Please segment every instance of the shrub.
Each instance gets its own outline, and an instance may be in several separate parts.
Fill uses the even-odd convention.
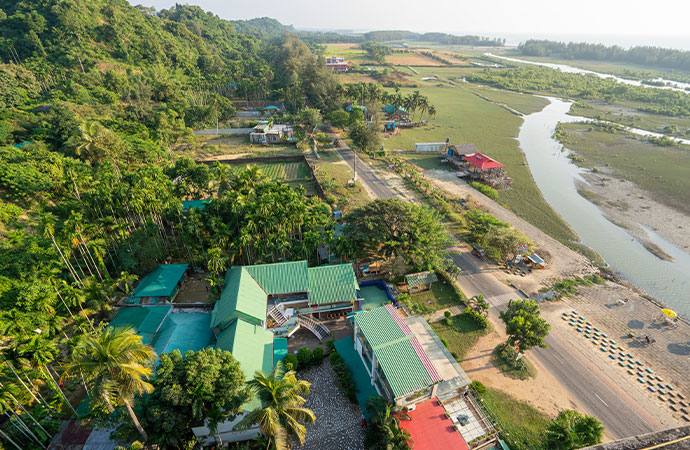
[[[500,356],[509,367],[514,370],[526,371],[528,368],[527,364],[524,358],[517,359],[518,354],[517,350],[510,345],[503,345],[499,352]]]
[[[445,339],[441,338],[440,339],[442,343],[443,343],[446,348],[448,348],[449,344],[448,343]]]
[[[486,393],[486,388],[481,381],[473,381],[471,384],[471,388],[475,390],[478,394],[483,394],[485,391]]]
[[[497,190],[491,187],[476,181],[470,181],[470,185],[488,197],[493,200],[498,200],[499,194]]]
[[[351,377],[349,370],[346,366],[342,357],[335,351],[329,355],[329,360],[335,372],[338,386],[344,396],[353,403],[357,403],[356,394],[356,388],[354,382]]]
[[[449,311],[445,311],[444,314],[445,318],[450,319],[451,317],[451,312]]]
[[[298,361],[297,357],[293,354],[287,354],[284,359],[283,362],[286,371],[293,370],[297,370],[298,365]]]
[[[303,347],[298,350],[297,359],[299,363],[298,367],[301,369],[305,369],[308,368],[312,361],[312,351],[305,347]]]
[[[324,356],[324,352],[323,348],[319,347],[316,347],[313,352],[312,355],[312,363],[316,365],[320,365],[322,362]]]
[[[464,310],[465,314],[466,314],[470,316],[481,328],[487,328],[489,324],[489,323],[486,317],[482,316],[481,314],[474,310],[469,307],[468,307]]]
[[[335,351],[334,340],[332,339],[328,340],[325,342],[328,352],[330,353]]]

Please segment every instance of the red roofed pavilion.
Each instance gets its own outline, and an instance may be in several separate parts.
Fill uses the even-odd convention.
[[[463,159],[480,170],[486,170],[491,169],[500,168],[504,167],[504,165],[481,153],[476,153],[464,156]]]

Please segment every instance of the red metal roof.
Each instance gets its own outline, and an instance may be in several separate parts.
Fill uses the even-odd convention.
[[[447,418],[445,414],[445,409],[439,405],[436,398],[416,405],[416,409],[408,414],[412,420],[400,420],[400,427],[406,430],[410,433],[415,450],[468,450],[469,447],[462,437],[459,432],[454,429],[451,419]]]
[[[466,161],[478,168],[482,170],[504,167],[502,164],[481,153],[477,153],[470,155],[466,155],[462,158]]]

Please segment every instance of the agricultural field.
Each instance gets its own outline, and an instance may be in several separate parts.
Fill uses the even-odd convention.
[[[408,52],[394,52],[393,54],[386,56],[386,62],[394,65],[425,66],[445,66],[445,64],[432,58],[422,54],[420,51],[411,50]]]
[[[185,155],[195,159],[204,159],[225,156],[239,158],[301,155],[305,153],[293,145],[270,145],[266,146],[250,144],[247,136],[220,135],[222,136],[205,135],[207,136],[195,136],[199,144],[190,149],[180,149],[175,152],[181,156]]]
[[[560,241],[568,242],[575,238],[573,232],[545,201],[530,172],[524,155],[519,148],[516,138],[523,120],[503,108],[480,98],[463,85],[452,87],[419,87],[420,94],[428,96],[430,102],[436,107],[437,115],[424,127],[403,130],[398,134],[383,141],[387,149],[413,150],[415,142],[441,142],[450,137],[450,143],[458,144],[473,143],[482,152],[504,164],[509,176],[513,178],[513,188],[500,191],[499,202],[518,215]],[[536,108],[544,100],[537,98],[531,100],[519,97],[522,108],[532,101],[532,108]],[[511,105],[517,97],[506,96],[502,99]],[[406,95],[416,89],[400,89],[401,94]]]
[[[257,162],[246,164],[258,167],[268,177],[275,180],[279,180],[287,183],[294,187],[300,186],[304,187],[308,195],[315,195],[318,193],[317,188],[317,182],[311,175],[309,168],[306,163],[299,161],[280,161],[276,162]],[[235,164],[230,167],[238,171],[246,167],[244,164]]]
[[[657,200],[686,213],[690,213],[690,206],[687,201],[688,185],[688,167],[690,167],[690,147],[682,145],[661,146],[642,141],[624,132],[614,134],[594,129],[591,125],[573,123],[561,125],[566,134],[567,148],[579,156],[573,162],[582,167],[590,169],[597,167],[613,176],[631,181],[650,193]]]
[[[499,104],[504,104],[515,110],[526,115],[540,111],[549,103],[546,99],[532,95],[496,89],[490,87],[471,84],[465,84],[464,87],[486,98]]]
[[[358,64],[374,64],[377,62],[368,56],[366,51],[359,48],[359,44],[355,43],[327,43],[324,55],[325,57],[336,56],[344,57],[346,61],[352,62]]]

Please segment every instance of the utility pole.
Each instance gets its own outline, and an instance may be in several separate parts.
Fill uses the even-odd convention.
[[[354,149],[352,150],[353,154],[353,161],[354,179],[355,184],[357,180],[356,163],[357,158],[356,155],[355,151]]]

